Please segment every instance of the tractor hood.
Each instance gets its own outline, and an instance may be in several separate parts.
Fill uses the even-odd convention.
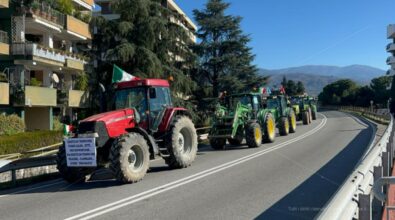
[[[85,119],[81,121],[80,122],[80,123],[89,122],[99,122],[99,121],[103,122],[107,125],[108,125],[115,122],[121,121],[125,119],[129,119],[134,117],[134,110],[132,109],[124,109],[120,110],[117,110],[94,115]]]

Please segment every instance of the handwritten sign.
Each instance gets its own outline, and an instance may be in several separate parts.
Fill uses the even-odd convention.
[[[95,138],[71,138],[65,140],[66,155],[67,161],[67,166],[70,167],[97,167],[96,153]]]

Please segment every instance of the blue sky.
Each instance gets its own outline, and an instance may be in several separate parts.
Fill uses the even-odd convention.
[[[389,55],[384,48],[391,41],[386,38],[386,29],[388,24],[395,23],[395,0],[389,0],[260,0],[227,0],[231,5],[228,14],[238,15],[243,17],[242,27],[246,34],[250,34],[252,41],[250,45],[256,55],[255,63],[262,68],[276,69],[304,65],[328,65],[345,66],[355,64],[369,65],[383,69],[389,69],[385,62]],[[200,9],[204,7],[206,0],[176,0],[177,4],[193,19],[193,9]]]

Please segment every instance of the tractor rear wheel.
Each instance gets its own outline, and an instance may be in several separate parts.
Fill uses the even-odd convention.
[[[86,178],[86,176],[93,172],[94,170],[95,169],[86,168],[68,167],[67,164],[66,152],[65,148],[65,144],[63,143],[62,147],[61,145],[58,151],[56,160],[57,164],[57,168],[62,177],[68,182],[70,183],[74,183],[85,182]]]
[[[194,125],[192,121],[189,117],[185,116],[177,116],[170,128],[171,128],[170,132],[165,141],[165,145],[170,155],[164,158],[167,165],[172,168],[185,168],[191,165],[195,159],[197,154],[198,144],[198,139],[196,130]]]
[[[226,139],[222,138],[211,138],[210,140],[210,144],[213,149],[218,150],[224,150],[225,148],[226,143]]]
[[[285,136],[289,134],[290,127],[288,118],[286,117],[281,117],[279,127],[279,132],[281,136]]]
[[[272,114],[270,113],[268,113],[265,118],[265,121],[263,126],[264,130],[264,142],[267,143],[273,143],[275,139],[276,133],[276,127],[274,118]]]
[[[312,113],[312,119],[315,120],[317,119],[317,112],[313,110]]]
[[[309,113],[308,111],[304,111],[302,114],[303,123],[304,125],[308,125],[309,123],[309,116],[310,118]]]
[[[245,133],[246,137],[246,141],[249,148],[259,148],[262,142],[262,132],[261,127],[258,123],[254,122],[250,122],[246,127]]]
[[[296,116],[294,111],[290,111],[289,117],[288,118],[290,127],[289,128],[289,132],[291,133],[295,133],[296,131],[296,127],[297,125],[296,120]]]
[[[148,144],[147,143],[143,136],[137,133],[130,133],[125,135],[121,136],[115,140],[111,148],[110,155],[110,168],[114,174],[115,178],[119,181],[125,183],[134,183],[140,181],[145,175],[149,167],[150,160],[149,156],[150,156]]]

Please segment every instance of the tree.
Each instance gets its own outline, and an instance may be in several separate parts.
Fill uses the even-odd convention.
[[[393,113],[395,113],[395,76],[392,76],[392,80],[390,92],[390,96],[391,100],[390,105],[390,111]]]
[[[353,81],[349,79],[345,79],[343,80],[339,80],[324,87],[323,92],[320,93],[319,98],[321,102],[325,105],[352,105],[354,104],[356,99],[356,95],[358,88],[357,84]]]
[[[297,95],[297,88],[295,82],[292,80],[288,80],[285,87],[286,91],[287,94],[291,96]]]
[[[190,48],[191,44],[188,34],[182,27],[171,21],[170,17],[176,17],[181,16],[164,6],[160,0],[117,0],[111,5],[114,12],[120,14],[120,18],[115,20],[107,20],[102,17],[98,17],[93,20],[93,25],[97,27],[97,34],[94,35],[93,44],[93,56],[99,59],[95,72],[98,73],[97,80],[106,85],[111,85],[112,69],[113,64],[117,65],[127,72],[142,78],[160,78],[167,79],[172,78],[171,86],[175,96],[188,97],[194,89],[195,85],[190,76],[193,72],[195,65],[196,57]]]
[[[297,84],[296,88],[297,87],[296,91],[297,95],[303,95],[305,93],[305,89],[304,84],[300,81],[298,81]]]
[[[266,84],[266,78],[262,77],[258,75],[256,66],[253,65],[254,56],[251,51],[251,48],[247,46],[250,41],[249,36],[244,34],[240,27],[241,17],[229,15],[226,15],[225,12],[231,5],[220,0],[209,0],[204,10],[194,10],[195,19],[200,27],[196,35],[202,40],[199,44],[194,47],[194,50],[199,57],[199,69],[195,79],[199,84],[206,88],[212,87],[210,92],[212,97],[217,97],[220,91],[237,92],[250,90],[255,86],[260,86]]]
[[[374,95],[373,99],[376,104],[381,104],[379,105],[386,106],[387,104],[387,102],[390,97],[390,93],[389,89],[388,89],[391,84],[392,78],[389,76],[380,76],[382,77],[375,78],[371,80],[370,86],[374,93]]]

